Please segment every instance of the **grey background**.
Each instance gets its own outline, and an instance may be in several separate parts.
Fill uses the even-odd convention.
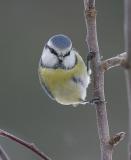
[[[4,129],[30,142],[33,142],[54,160],[96,160],[100,159],[100,153],[96,122],[95,109],[89,106],[80,106],[76,108],[70,107],[64,107],[50,100],[43,91],[38,81],[37,68],[39,59],[44,45],[50,36],[59,33],[64,33],[71,37],[74,46],[80,53],[83,58],[86,58],[87,50],[85,39],[86,30],[83,15],[83,1],[73,0],[68,1],[62,0],[57,0],[53,1],[49,0],[0,0],[0,128]],[[98,36],[101,54],[105,59],[124,51],[123,26],[123,0],[116,1],[112,0],[108,1],[101,0],[103,1],[97,1],[97,11]],[[110,129],[111,134],[121,131],[127,132],[128,121],[128,113],[124,74],[123,70],[119,68],[108,71],[105,75],[105,89],[106,99],[108,103],[107,107]],[[40,159],[28,150],[7,139],[0,137],[0,143],[5,149],[12,160],[33,160]],[[115,160],[126,159],[127,157],[127,137],[115,150],[113,155]],[[91,99],[91,84],[88,91],[88,98]]]

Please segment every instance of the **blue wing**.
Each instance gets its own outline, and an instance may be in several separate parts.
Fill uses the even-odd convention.
[[[75,84],[80,84],[84,87],[85,87],[84,84],[84,80],[83,82],[82,78],[78,77],[74,77],[72,78],[73,82],[77,83]]]

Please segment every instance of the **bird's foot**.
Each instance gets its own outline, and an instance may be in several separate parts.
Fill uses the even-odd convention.
[[[82,99],[81,104],[86,104],[95,105],[103,103],[108,103],[104,100],[101,100],[100,97],[96,97],[88,101],[87,100],[83,100]]]
[[[95,104],[108,103],[104,100],[101,100],[100,97],[96,97],[89,101],[90,104],[95,105]]]

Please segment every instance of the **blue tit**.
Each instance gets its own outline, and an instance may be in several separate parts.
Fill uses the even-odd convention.
[[[90,82],[90,77],[91,71],[89,67],[87,68],[82,58],[76,50],[72,47],[72,42],[71,40],[68,36],[60,34],[59,35],[55,35],[49,39],[47,43],[45,44],[39,63],[38,73],[39,75],[39,79],[42,87],[50,98],[63,105],[71,105],[75,106],[79,104],[84,104],[88,101],[85,100],[86,96],[86,90]]]

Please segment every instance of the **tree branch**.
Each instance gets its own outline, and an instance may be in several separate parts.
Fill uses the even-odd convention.
[[[100,102],[96,104],[96,111],[97,123],[99,138],[100,142],[101,154],[101,160],[112,160],[112,156],[113,144],[110,144],[111,141],[109,133],[109,127],[108,123],[106,107],[104,89],[104,74],[103,69],[101,66],[101,60],[100,56],[98,43],[97,36],[96,21],[96,17],[95,0],[84,0],[85,14],[85,19],[87,31],[87,35],[86,40],[88,46],[89,52],[91,52],[95,54],[95,56],[92,61],[92,68],[93,86],[93,96],[95,97],[99,97],[101,101]],[[105,64],[109,70],[109,67],[113,66],[113,62],[115,66],[116,64],[116,57],[115,60],[109,62],[109,60],[105,62],[102,63]],[[123,139],[121,138],[120,138],[121,140]],[[107,63],[108,61],[108,65]]]
[[[0,147],[0,160],[10,160],[10,159],[2,147],[1,145]]]
[[[97,38],[96,23],[96,18],[95,1],[93,0],[84,0],[85,14],[85,18],[87,30],[87,35],[86,39],[89,51],[96,53],[96,55],[94,59],[92,61],[92,69],[93,83],[93,87],[94,97],[100,97],[100,98],[103,102],[105,101],[104,88],[104,74],[101,69],[100,64],[101,63],[99,49]],[[97,124],[99,137],[100,141],[101,155],[101,160],[111,160],[112,158],[112,147],[109,143],[110,137],[109,133],[108,118],[107,120],[106,104],[104,103],[98,103],[97,105],[96,103],[96,108]]]
[[[122,53],[116,56],[105,60],[101,62],[101,66],[104,72],[105,71],[106,71],[114,67],[121,66],[126,67],[127,61],[126,63],[127,59],[127,53],[125,52],[123,53]]]
[[[36,144],[30,143],[29,143],[11,134],[3,130],[0,130],[0,136],[3,136],[8,138],[20,144],[34,152],[34,153],[44,160],[51,160],[47,155],[39,150],[35,145]],[[9,160],[7,159],[1,159],[4,160]]]
[[[131,160],[131,0],[125,0],[124,10],[125,14],[124,12],[125,16],[125,22],[124,26],[125,32],[124,38],[125,36],[125,49],[127,53],[127,66],[129,67],[126,67],[125,73],[127,88],[128,103],[129,115],[129,132],[128,147],[128,160]]]

